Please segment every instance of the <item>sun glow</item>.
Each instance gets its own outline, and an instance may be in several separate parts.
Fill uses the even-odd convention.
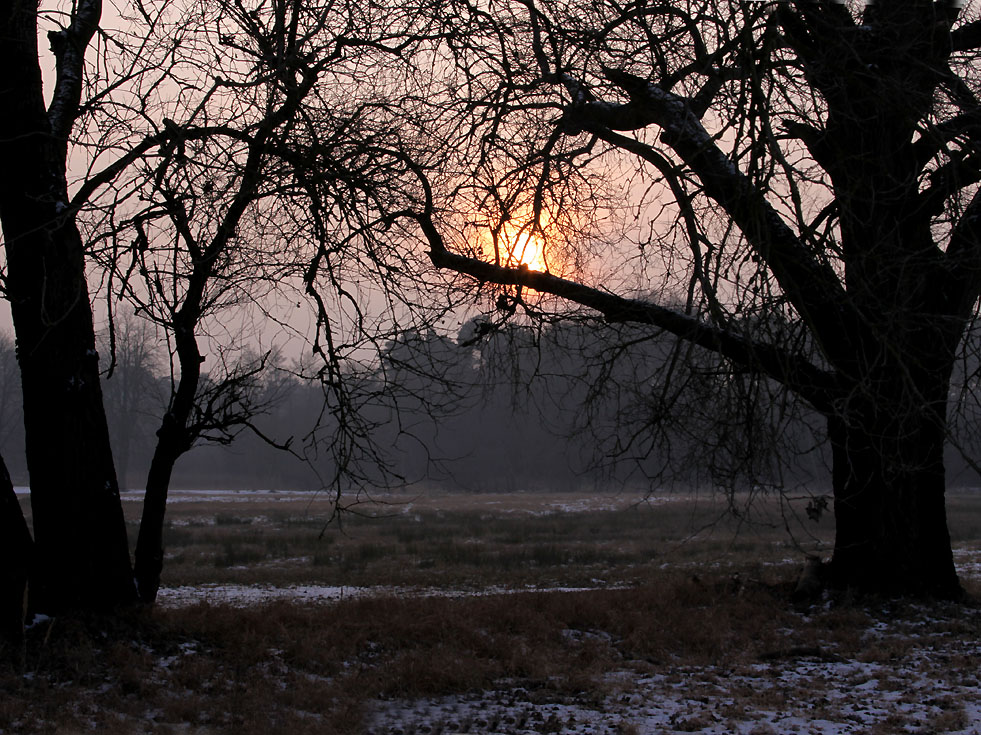
[[[502,264],[511,267],[523,265],[532,270],[545,272],[549,270],[549,264],[546,258],[546,244],[543,236],[526,228],[515,231],[506,229],[501,235],[501,256]]]

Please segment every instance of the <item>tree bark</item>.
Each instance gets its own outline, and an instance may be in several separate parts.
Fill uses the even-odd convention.
[[[52,299],[27,298],[13,306],[22,375],[26,444],[37,555],[36,575],[32,585],[32,606],[49,613],[69,608],[107,608],[134,600],[127,536],[103,408],[91,318],[81,265],[77,263],[75,303],[70,305],[60,299],[61,317],[55,324],[44,317],[52,312]],[[55,246],[48,257],[30,259],[26,264],[8,256],[10,279],[26,271],[71,269],[70,258],[57,259]]]
[[[158,434],[158,441],[148,475],[134,562],[134,572],[139,600],[146,605],[154,603],[160,586],[163,563],[163,530],[169,486],[175,464],[185,449],[186,444],[182,429],[172,413],[168,413]]]
[[[10,661],[19,669],[24,662],[24,635],[25,597],[31,562],[33,542],[4,461],[0,457],[0,558],[2,562],[0,566],[0,661]]]
[[[175,464],[181,455],[190,449],[194,438],[188,427],[200,379],[202,358],[191,326],[183,325],[175,329],[178,356],[181,368],[181,376],[169,410],[164,416],[157,434],[158,440],[148,475],[136,550],[134,571],[138,596],[143,604],[154,604],[160,586],[163,561],[163,530],[169,486]],[[192,324],[196,324],[199,314],[197,308],[189,308],[181,314]],[[196,307],[197,300],[190,302]],[[200,278],[193,283],[202,283]]]
[[[836,536],[831,575],[833,587],[869,592],[956,599],[963,595],[954,566],[945,508],[944,427],[945,410],[935,402],[922,405],[904,415],[883,417],[881,408],[863,398],[842,415],[829,419],[829,433],[833,455],[833,477]]]
[[[27,462],[29,468],[36,551],[35,572],[31,581],[31,605],[36,610],[54,614],[72,608],[103,609],[132,601],[135,597],[126,532],[103,405],[81,237],[68,207],[65,168],[65,141],[55,137],[43,100],[37,46],[36,3],[14,0],[0,8],[0,66],[5,76],[0,88],[0,163],[0,211],[7,261],[6,283],[14,324],[22,380]]]

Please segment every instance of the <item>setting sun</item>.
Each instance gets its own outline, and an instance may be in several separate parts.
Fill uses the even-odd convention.
[[[543,238],[537,234],[523,229],[515,234],[505,233],[503,238],[508,265],[526,265],[530,270],[548,271],[548,266],[545,255],[545,243]]]

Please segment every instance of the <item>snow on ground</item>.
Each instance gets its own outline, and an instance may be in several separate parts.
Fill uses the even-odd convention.
[[[171,490],[168,494],[168,505],[173,504],[224,502],[228,503],[243,502],[252,502],[259,500],[277,502],[294,502],[298,500],[320,499],[324,495],[309,491],[265,489],[267,490]],[[146,493],[142,490],[127,490],[120,493],[122,501],[142,502]]]
[[[918,639],[916,631],[883,618],[866,631],[862,641],[867,651],[896,651],[888,656],[841,656],[832,651],[783,651],[756,663],[734,666],[678,666],[657,668],[643,662],[624,662],[622,670],[607,675],[593,691],[575,697],[546,688],[529,690],[519,682],[502,682],[493,690],[433,698],[377,700],[371,708],[367,732],[371,735],[448,735],[452,733],[527,735],[550,732],[560,735],[650,735],[681,732],[758,735],[794,733],[805,735],[923,733],[942,732],[963,735],[981,735],[981,675],[974,665],[981,657],[981,612],[971,610],[978,636]],[[494,594],[506,591],[498,588],[476,592],[384,587],[205,585],[160,589],[159,604],[173,606],[204,602],[245,606],[286,599],[329,604],[338,600],[375,595]],[[289,501],[311,497],[308,493],[284,491],[201,491],[176,492],[172,501],[184,503],[207,502]],[[957,569],[964,579],[981,579],[981,549],[955,549]],[[592,500],[586,505],[563,503],[530,512],[568,512],[624,503]],[[122,494],[126,501],[141,501],[143,493],[130,491]],[[933,623],[925,613],[923,625]]]
[[[959,575],[963,578],[981,579],[981,549],[968,549],[962,548],[953,550],[954,563]]]
[[[196,586],[163,587],[158,591],[157,604],[170,607],[194,604],[204,602],[211,604],[226,604],[235,607],[244,607],[281,600],[294,600],[302,602],[333,602],[354,597],[362,597],[374,594],[380,595],[393,592],[392,588],[362,588],[338,586],[306,585],[279,587],[260,585],[205,584]]]
[[[244,607],[284,600],[292,600],[305,603],[329,603],[347,599],[381,596],[405,596],[426,597],[430,596],[453,597],[502,594],[535,591],[534,587],[515,588],[489,587],[478,590],[412,587],[374,586],[368,587],[313,585],[296,585],[285,587],[261,585],[205,584],[196,586],[162,587],[158,590],[157,604],[168,607],[174,607],[201,603],[229,605],[233,607]],[[595,587],[547,587],[548,592],[573,592],[616,588],[608,584]]]
[[[432,698],[378,700],[369,706],[367,735],[447,735],[451,733],[527,735],[550,732],[559,735],[651,735],[681,732],[757,735],[796,733],[804,735],[931,733],[981,734],[981,673],[971,663],[981,659],[981,610],[965,612],[976,621],[977,637],[921,635],[916,625],[924,631],[944,626],[925,609],[918,624],[893,625],[887,613],[880,616],[862,635],[862,649],[871,655],[839,656],[832,650],[779,650],[756,663],[733,666],[674,666],[657,668],[644,662],[625,662],[622,670],[608,675],[595,690],[576,698],[550,689],[527,689],[519,683],[504,682],[495,690]],[[295,586],[286,588],[210,585],[162,589],[159,596],[163,605],[181,605],[203,600],[242,605],[287,598],[327,603],[345,598],[393,594],[476,594],[472,592],[420,589]],[[962,575],[976,577],[981,569],[981,551],[960,550],[957,559]],[[501,593],[501,588],[482,592]]]
[[[475,590],[470,589],[450,590],[439,588],[404,588],[389,586],[357,587],[352,586],[300,585],[281,587],[265,585],[205,584],[196,586],[162,587],[158,594],[158,603],[167,606],[187,605],[203,602],[241,607],[281,600],[291,599],[305,602],[326,603],[357,597],[393,595],[429,596],[433,595],[456,596],[482,594],[498,594],[523,591],[535,591],[535,587],[512,588],[492,587]],[[981,579],[981,549],[956,549],[954,553],[955,563],[962,579]],[[596,580],[596,585],[591,587],[571,588],[548,587],[547,591],[583,591],[591,589],[611,589],[600,580]],[[782,563],[797,564],[797,560],[789,559]]]
[[[371,735],[408,735],[412,733],[508,733],[512,735],[551,733],[566,735],[652,735],[669,732],[726,733],[805,733],[809,735],[835,735],[841,733],[866,733],[879,726],[882,732],[945,732],[970,734],[981,732],[981,693],[978,688],[940,684],[917,671],[904,671],[851,661],[831,663],[805,659],[784,664],[751,667],[739,673],[700,668],[678,670],[671,675],[638,676],[626,671],[609,678],[614,691],[597,702],[581,703],[519,688],[476,694],[409,701],[401,700],[379,702],[366,731]]]
[[[627,496],[606,497],[601,496],[588,496],[572,501],[557,501],[545,503],[542,508],[535,510],[508,508],[502,510],[503,513],[523,513],[534,516],[544,516],[562,513],[574,513],[618,510],[631,505],[658,506],[673,502],[679,502],[691,500],[686,495],[634,498]],[[485,504],[491,508],[501,501],[490,501]]]
[[[671,667],[668,673],[639,673],[627,669],[606,677],[600,692],[577,698],[516,687],[456,696],[410,700],[379,701],[369,720],[368,735],[403,735],[463,733],[526,735],[551,732],[560,735],[651,735],[680,732],[759,735],[790,733],[833,735],[841,733],[953,733],[975,735],[981,732],[981,688],[976,671],[951,669],[952,662],[981,655],[981,640],[950,639],[940,645],[913,649],[886,664],[849,659],[820,651],[808,656],[791,651],[776,660],[729,669],[722,667]],[[908,631],[894,633],[888,624],[879,624],[866,633],[869,647],[888,646],[893,635],[908,635]]]

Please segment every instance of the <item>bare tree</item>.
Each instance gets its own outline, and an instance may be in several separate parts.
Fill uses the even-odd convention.
[[[85,268],[84,244],[69,202],[68,159],[72,129],[81,113],[86,51],[98,28],[101,2],[86,0],[76,4],[49,36],[56,69],[50,105],[45,103],[38,43],[38,3],[14,1],[0,6],[0,72],[4,80],[0,87],[0,159],[5,174],[0,179],[0,213],[6,258],[6,295],[11,304],[22,383],[27,461],[30,474],[36,561],[30,591],[37,605],[51,610],[77,607],[104,608],[131,601],[135,596],[124,522],[103,407],[93,325]]]
[[[431,40],[430,17],[398,5],[278,0],[254,3],[137,2],[114,23],[100,25],[101,3],[91,0],[51,14],[18,1],[3,10],[5,74],[12,80],[3,93],[16,120],[6,120],[0,130],[4,170],[29,170],[37,182],[6,177],[0,200],[7,259],[7,292],[12,302],[21,360],[39,571],[38,608],[102,607],[156,596],[162,559],[161,535],[168,487],[176,460],[199,440],[229,441],[263,409],[262,374],[270,362],[264,330],[284,330],[306,340],[319,361],[312,371],[325,393],[324,413],[334,417],[307,444],[334,453],[336,472],[354,474],[354,459],[379,460],[360,409],[379,392],[376,385],[362,393],[354,365],[384,346],[387,334],[428,316],[418,305],[424,254],[408,249],[391,228],[393,214],[406,210],[418,185],[413,170],[431,166],[444,153],[426,137],[425,121],[414,114],[432,81],[414,50]],[[149,473],[137,552],[134,590],[99,381],[85,267],[93,268],[112,312],[120,298],[163,331],[170,345],[172,388]],[[37,36],[38,18],[48,24],[59,75],[53,104],[43,109]],[[312,305],[314,327],[303,331],[281,316],[303,302]],[[68,404],[49,391],[66,384],[78,399]],[[431,313],[449,308],[445,299]]]
[[[869,590],[955,596],[960,593],[946,522],[944,456],[951,374],[959,349],[977,348],[972,330],[981,284],[981,216],[978,75],[981,24],[957,3],[880,1],[870,5],[827,2],[736,3],[705,0],[659,5],[525,0],[521,3],[456,4],[458,31],[448,44],[462,108],[472,113],[471,178],[452,189],[435,188],[417,215],[434,264],[497,285],[497,305],[538,315],[557,298],[611,322],[628,322],[661,329],[717,355],[731,385],[749,372],[797,397],[825,417],[831,451],[836,537],[832,568],[835,584]],[[522,227],[546,242],[543,262],[516,264],[492,233]],[[482,211],[488,235],[452,212]],[[748,405],[783,399],[757,387]],[[614,184],[628,207],[610,199]]]

